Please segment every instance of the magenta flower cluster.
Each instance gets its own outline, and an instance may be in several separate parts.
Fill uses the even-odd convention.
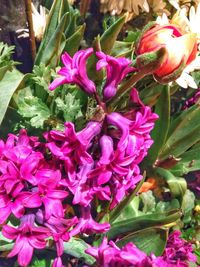
[[[193,249],[191,244],[181,238],[181,232],[175,231],[169,236],[165,250],[162,256],[158,257],[152,254],[148,256],[134,245],[133,243],[127,243],[124,247],[120,248],[112,241],[108,242],[105,236],[102,243],[99,247],[91,247],[86,250],[86,252],[95,258],[98,264],[97,267],[116,267],[114,266],[123,267],[189,267],[189,263],[198,261],[196,257],[193,253]]]
[[[84,234],[93,234],[106,233],[110,227],[109,223],[98,223],[97,216],[96,203],[107,205],[112,210],[123,198],[131,192],[142,178],[138,164],[142,161],[153,142],[150,136],[150,131],[154,128],[154,123],[158,116],[151,111],[150,107],[145,106],[139,99],[136,89],[132,89],[130,96],[130,106],[134,107],[125,112],[108,112],[104,102],[112,98],[116,93],[118,85],[127,74],[135,69],[130,66],[130,61],[123,58],[114,58],[100,53],[96,54],[100,60],[97,65],[99,69],[106,67],[107,79],[102,91],[102,96],[98,96],[95,84],[88,77],[86,71],[86,60],[93,53],[92,49],[78,51],[72,59],[66,52],[62,57],[64,66],[58,73],[62,76],[56,79],[50,86],[52,90],[63,83],[74,83],[91,96],[95,96],[98,101],[101,116],[94,116],[81,131],[77,132],[73,123],[65,122],[65,131],[52,130],[44,134],[45,142],[41,142],[35,137],[29,137],[23,128],[18,136],[10,134],[6,141],[0,140],[0,224],[4,224],[2,234],[15,242],[13,248],[8,257],[18,256],[18,262],[20,266],[28,266],[30,262],[35,249],[45,249],[48,239],[52,240],[57,252],[57,256],[52,267],[63,267],[61,256],[64,250],[64,244],[73,236]],[[18,220],[20,226],[14,227],[6,223],[13,218]],[[137,250],[134,246],[133,251]]]

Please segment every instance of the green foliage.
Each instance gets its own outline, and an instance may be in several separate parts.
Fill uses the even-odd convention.
[[[51,263],[51,259],[48,257],[43,258],[39,258],[35,256],[34,256],[29,266],[30,267],[43,267],[52,266],[50,265]]]
[[[195,197],[194,193],[189,190],[187,190],[183,197],[182,205],[181,207],[183,211],[184,216],[183,218],[183,222],[186,224],[190,222],[192,218],[193,213],[193,209],[195,205]]]
[[[170,191],[173,197],[177,198],[181,201],[182,200],[184,195],[186,192],[187,188],[187,184],[184,178],[180,177],[177,177],[173,175],[170,171],[162,168],[156,168],[155,171],[155,175],[157,175],[159,177],[164,178],[168,185],[170,189]]]
[[[42,100],[37,97],[33,96],[30,91],[26,87],[23,91],[22,89],[18,96],[18,103],[17,101],[18,107],[18,111],[20,115],[26,119],[29,119],[30,124],[32,127],[39,128],[43,128],[44,124],[44,123],[51,115],[51,113],[49,109],[45,103],[41,101]]]
[[[15,91],[19,88],[21,83],[22,83],[24,77],[20,72],[15,69],[11,70],[13,71],[7,71],[3,78],[0,82],[0,89],[1,87],[0,94],[0,124],[1,124],[4,117],[10,101]]]
[[[88,244],[81,239],[72,237],[68,242],[64,242],[64,253],[68,254],[69,255],[73,256],[79,259],[81,258],[85,260],[86,263],[92,265],[95,261],[95,259],[91,256],[86,253],[85,254],[85,250],[89,247]]]
[[[16,64],[17,63],[12,60],[11,61],[11,57],[14,52],[15,47],[13,46],[7,46],[9,45],[2,43],[4,42],[0,42],[0,72],[2,68],[3,67],[7,67],[9,68]]]
[[[77,23],[77,19],[79,16],[79,12],[68,5],[68,1],[62,0],[57,0],[59,1],[54,0],[54,1],[49,14],[49,18],[47,26],[35,60],[35,64],[38,65],[42,63],[49,66],[53,67],[57,66],[60,59],[60,56],[64,50],[67,51],[72,55],[78,50],[79,46],[84,34],[85,29],[85,25],[80,26],[78,27]]]
[[[198,104],[193,106],[187,110],[182,111],[180,115],[172,121],[170,127],[167,140],[160,153],[159,158],[160,159],[162,160],[167,158],[171,155],[177,157],[181,155],[186,151],[193,145],[200,140],[200,122],[199,124],[200,108]]]
[[[161,94],[155,107],[155,113],[158,114],[159,118],[156,122],[154,128],[151,133],[151,136],[154,141],[154,142],[150,149],[148,153],[148,158],[147,156],[146,162],[153,164],[157,158],[159,154],[160,151],[164,145],[167,137],[170,120],[170,90],[168,86],[163,86]]]
[[[172,211],[161,213],[148,214],[140,216],[135,218],[135,217],[111,224],[111,228],[108,233],[108,238],[111,239],[117,238],[119,236],[123,236],[128,234],[129,233],[133,233],[137,231],[146,229],[152,227],[160,227],[170,223],[176,222],[180,218],[182,214],[179,210],[172,210]]]
[[[137,247],[149,255],[154,252],[154,255],[158,256],[162,255],[166,245],[168,236],[168,229],[165,228],[155,227],[154,228],[144,229],[128,235],[119,240],[116,244],[120,247],[124,246],[125,245],[129,242],[130,242],[134,243]]]
[[[64,97],[64,99],[62,99],[59,97],[56,98],[55,101],[57,108],[58,111],[62,111],[64,120],[67,121],[74,121],[80,117],[84,116],[83,115],[80,108],[81,106],[81,102],[79,98],[77,98],[77,92],[72,93],[68,92]]]

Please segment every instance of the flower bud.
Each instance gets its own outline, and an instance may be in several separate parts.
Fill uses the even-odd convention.
[[[158,64],[158,68],[153,72],[155,79],[162,83],[167,83],[171,81],[176,80],[181,74],[184,68],[192,62],[195,58],[197,54],[197,39],[196,34],[193,33],[183,34],[176,26],[168,24],[163,26],[156,24],[151,25],[144,30],[137,44],[136,49],[136,54],[141,57],[143,55],[148,57],[148,54],[151,54],[163,48],[165,49],[165,54],[162,60],[161,64]],[[141,65],[140,63],[139,69],[141,69]]]

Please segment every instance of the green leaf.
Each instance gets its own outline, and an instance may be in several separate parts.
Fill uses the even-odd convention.
[[[140,198],[139,196],[135,196],[133,200],[128,204],[130,205],[126,205],[121,211],[118,216],[114,221],[115,223],[118,222],[135,217],[141,216],[144,214],[139,210],[140,206]],[[112,221],[113,223],[113,220]]]
[[[11,61],[11,57],[14,52],[15,47],[13,46],[7,46],[9,45],[2,43],[4,42],[0,42],[0,70],[3,67],[7,67],[9,68],[16,64],[12,59]]]
[[[47,23],[43,38],[36,56],[35,63],[37,65],[39,65],[42,56],[46,47],[56,30],[58,23],[60,11],[62,0],[54,0],[50,11],[48,17],[48,23]]]
[[[134,43],[130,42],[116,41],[114,44],[112,51],[112,56],[117,57],[131,57],[134,50]]]
[[[151,227],[160,227],[165,225],[176,221],[181,217],[182,213],[178,210],[173,210],[169,212],[159,213],[147,214],[142,216],[131,218],[126,220],[111,224],[111,228],[107,234],[109,239],[113,239],[118,237],[119,236],[124,235],[128,235],[126,234],[131,233]]]
[[[150,213],[154,212],[156,204],[156,201],[152,191],[150,190],[146,192],[140,194],[140,197],[142,201],[143,206],[142,208],[142,212],[145,213]]]
[[[187,110],[184,111],[171,123],[168,135],[168,138],[165,144],[165,145],[160,153],[159,158],[161,160],[167,159],[170,155],[177,157],[184,153],[187,150],[193,145],[200,140],[200,119],[199,121],[200,113],[200,108],[199,104],[193,106]]]
[[[164,86],[162,85],[156,85],[154,82],[153,86],[151,83],[151,87],[147,87],[142,90],[141,89],[140,96],[140,97],[144,104],[152,106],[156,103],[162,91]]]
[[[83,24],[83,25],[77,28],[77,29],[72,36],[69,37],[66,41],[65,48],[64,50],[70,54],[72,56],[76,53],[80,45],[80,43],[83,38],[85,30],[85,24]]]
[[[169,211],[175,209],[180,209],[180,204],[178,200],[179,199],[174,198],[169,201],[165,202],[164,201],[160,201],[157,203],[155,211],[158,212],[162,212]]]
[[[14,69],[11,71],[6,72],[6,73],[3,78],[0,82],[0,124],[1,124],[7,109],[12,96],[16,90],[17,90],[21,83],[23,79],[24,75],[17,70],[15,69]]]
[[[64,31],[66,26],[67,20],[69,16],[69,13],[66,13],[62,18],[55,31],[52,35],[49,41],[41,52],[36,59],[35,64],[38,65],[42,63],[46,65],[50,65],[54,67],[57,65],[61,54],[64,48],[65,43],[64,36]]]
[[[148,156],[146,160],[150,164],[154,163],[160,151],[165,143],[167,137],[170,120],[170,91],[169,86],[164,86],[162,90],[162,92],[157,103],[155,107],[155,113],[159,115],[159,119],[155,122],[155,126],[151,133],[151,136],[154,141],[153,145],[151,147],[148,153]]]
[[[69,92],[65,95],[64,100],[59,97],[58,96],[55,100],[56,105],[58,110],[63,112],[63,116],[65,121],[75,121],[75,119],[81,116],[82,116],[80,99],[77,99],[76,96],[76,92],[72,93]]]
[[[176,198],[182,199],[187,189],[187,184],[184,178],[180,177],[177,177],[173,175],[170,171],[162,168],[157,168],[156,167],[155,172],[156,175],[165,179],[170,189],[170,191],[173,197],[178,197]]]
[[[186,192],[184,196],[183,197],[182,205],[181,207],[183,211],[184,215],[183,220],[184,223],[189,223],[191,221],[193,213],[193,209],[195,206],[195,197],[194,193],[189,190],[186,190]]]
[[[148,255],[152,253],[156,256],[161,256],[165,248],[167,242],[168,234],[168,229],[156,227],[155,228],[151,228],[138,231],[133,234],[128,235],[124,237],[117,242],[117,246],[121,247],[125,245],[129,242],[131,242],[135,244],[139,249],[143,251]]]
[[[42,259],[35,257],[37,256],[34,256],[29,266],[30,267],[45,267],[50,266],[51,262],[51,259],[49,257],[41,258]]]
[[[86,261],[84,262],[91,265],[95,262],[95,259],[84,251],[90,246],[88,244],[81,239],[75,238],[71,238],[68,242],[64,242],[64,252],[69,255],[70,255],[79,259],[82,258]]]
[[[18,110],[19,114],[25,118],[29,118],[30,119],[30,123],[33,127],[38,128],[42,128],[43,126],[44,121],[48,119],[51,115],[49,108],[48,108],[44,102],[43,102],[38,98],[30,95],[25,97],[18,102]]]
[[[193,148],[188,151],[187,151],[181,155],[181,160],[170,170],[173,174],[177,176],[181,176],[188,173],[192,171],[195,171],[200,170],[200,148]]]
[[[118,35],[122,28],[125,22],[126,16],[127,15],[125,15],[121,17],[113,24],[104,32],[100,39],[101,49],[104,53],[109,54],[110,54],[116,40]]]

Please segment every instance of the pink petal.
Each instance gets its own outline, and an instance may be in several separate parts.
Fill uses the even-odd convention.
[[[8,225],[4,225],[2,230],[2,234],[7,238],[13,240],[17,238],[18,233],[19,233],[17,229]]]
[[[58,77],[60,78],[56,78],[49,86],[49,90],[54,90],[61,85],[65,84],[66,82],[66,78],[64,77]]]
[[[46,247],[46,241],[44,240],[40,240],[34,237],[34,236],[30,236],[32,237],[29,237],[28,241],[31,246],[37,249],[42,249]]]
[[[18,254],[18,263],[22,266],[28,266],[32,259],[33,253],[34,250],[32,246],[29,245],[28,241],[27,239],[25,244],[24,242],[23,245],[21,249]]]

